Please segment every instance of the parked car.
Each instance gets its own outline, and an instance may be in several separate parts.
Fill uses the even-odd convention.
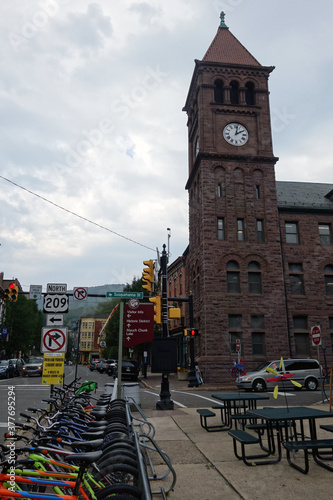
[[[16,359],[11,359],[12,364],[13,362],[14,370],[14,376],[21,376],[23,372],[24,360],[21,358],[14,358]]]
[[[103,373],[107,371],[108,366],[116,360],[110,359],[102,359],[104,360],[100,360],[96,367],[97,371],[99,371],[99,373]]]
[[[299,383],[308,390],[312,391],[316,390],[323,376],[323,370],[318,361],[314,359],[284,359],[280,370],[280,360],[276,360],[271,362],[266,362],[259,366],[256,370],[238,378],[236,382],[237,387],[247,390],[252,390],[256,392],[261,392],[269,389],[273,389],[278,382],[279,387],[289,389],[291,388],[298,389],[292,384],[291,379]],[[271,368],[275,370],[280,374],[293,374],[291,378],[284,381],[274,382],[267,382],[267,379],[272,378],[273,374],[268,372],[265,368]]]
[[[122,369],[121,376],[123,380],[128,379],[130,379],[136,381],[138,380],[139,370],[140,372],[140,366],[138,361],[130,359],[126,360],[122,360]],[[118,375],[118,366],[114,372],[115,379]]]
[[[110,362],[106,370],[106,372],[109,376],[113,376],[115,372],[117,369],[117,362],[116,360],[112,360],[111,364]]]
[[[100,361],[98,360],[95,360],[91,361],[91,362],[89,366],[89,370],[91,371],[95,371],[98,363]]]
[[[43,367],[43,358],[34,357],[29,359],[28,360],[23,367],[23,376],[31,376],[35,375],[40,376],[42,375]]]
[[[14,377],[15,369],[13,364],[11,360],[0,360],[0,377],[3,378],[10,378]]]

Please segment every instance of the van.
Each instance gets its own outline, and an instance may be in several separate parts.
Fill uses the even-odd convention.
[[[298,382],[307,390],[312,391],[316,390],[323,376],[323,371],[318,361],[314,359],[283,359],[281,369],[280,366],[281,362],[278,360],[262,363],[256,370],[238,378],[236,382],[237,387],[247,390],[252,390],[256,392],[262,392],[268,389],[272,389],[278,384],[280,388],[291,389],[289,388],[300,389],[293,385],[291,380]],[[275,382],[277,381],[268,382],[266,381],[275,375],[267,371],[267,367],[276,370],[280,375],[285,374],[293,374],[290,378],[283,381]]]

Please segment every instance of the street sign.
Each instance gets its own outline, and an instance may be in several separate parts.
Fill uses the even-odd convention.
[[[55,312],[63,313],[67,313],[68,309],[69,297],[66,295],[60,294],[62,295],[54,294],[49,294],[44,296],[44,300],[43,311],[45,313],[57,313]]]
[[[115,298],[128,299],[132,298],[141,299],[143,298],[143,292],[106,292],[106,297],[109,298]]]
[[[29,296],[30,299],[34,299],[37,300],[41,299],[42,291],[42,285],[30,285]]]
[[[236,352],[240,352],[241,348],[241,343],[240,339],[236,339]]]
[[[64,359],[65,353],[45,353],[43,357],[43,363],[42,384],[53,385],[63,385],[64,369]]]
[[[64,315],[62,314],[48,314],[46,318],[46,326],[63,326],[64,320]]]
[[[47,288],[46,292],[52,294],[63,294],[67,293],[67,284],[51,283],[49,284],[47,284]]]
[[[146,342],[151,342],[154,338],[154,304],[140,304],[138,308],[134,303],[134,307],[127,303],[125,307],[124,326],[124,347],[131,347]]]
[[[41,348],[41,352],[65,352],[67,345],[67,328],[44,327],[42,330]]]
[[[73,298],[74,300],[83,301],[87,299],[88,295],[88,289],[83,287],[75,287],[73,291]]]
[[[106,342],[105,341],[101,341],[100,343],[100,347],[104,348],[105,346],[106,348]]]
[[[5,340],[7,339],[8,331],[8,327],[2,327],[1,332],[1,337],[4,341]]]
[[[313,346],[317,346],[321,345],[321,331],[319,326],[313,326],[311,329],[312,344]]]

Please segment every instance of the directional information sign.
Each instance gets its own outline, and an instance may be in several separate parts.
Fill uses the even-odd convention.
[[[75,287],[73,291],[73,299],[75,300],[82,301],[87,299],[88,295],[88,289],[83,287]]]
[[[42,384],[53,385],[62,385],[63,381],[64,373],[64,359],[65,353],[45,353],[43,357],[43,363]]]
[[[67,295],[63,294],[48,294],[44,296],[44,300],[43,309],[44,313],[67,313],[68,311],[69,298]]]
[[[46,328],[42,328],[41,352],[65,352],[67,345],[67,328],[44,327]]]
[[[46,292],[48,293],[59,294],[65,294],[67,291],[67,284],[51,283],[49,284],[47,284],[47,288]]]
[[[107,292],[106,295],[107,298],[120,298],[124,299],[131,298],[142,299],[143,297],[143,292]]]
[[[29,296],[30,299],[34,299],[37,300],[41,299],[42,291],[42,285],[30,285]]]
[[[62,314],[48,314],[46,318],[46,326],[63,326],[64,320],[64,315]]]
[[[154,304],[145,304],[135,303],[138,301],[132,301],[131,303],[125,305],[124,326],[124,347],[131,347],[141,343],[153,341],[154,336]]]

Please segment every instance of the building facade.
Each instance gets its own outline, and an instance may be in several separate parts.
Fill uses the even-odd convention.
[[[79,359],[80,363],[88,363],[90,359],[90,355],[96,353],[100,353],[101,348],[98,342],[99,335],[103,327],[107,320],[108,315],[95,316],[83,317],[82,316],[80,326],[80,334],[79,355]]]
[[[321,325],[331,361],[332,357],[333,256],[331,232],[333,208],[332,185],[280,182],[275,181],[275,165],[278,160],[273,154],[269,99],[268,79],[274,67],[262,66],[234,36],[226,25],[222,13],[220,26],[202,61],[197,59],[184,109],[188,116],[188,180],[186,185],[189,195],[189,247],[186,259],[187,294],[193,292],[195,326],[200,332],[195,344],[196,354],[205,380],[213,382],[229,381],[233,360],[237,359],[236,340],[241,341],[241,354],[247,371],[257,366],[261,361],[283,357],[312,357],[317,354],[310,341],[311,325]]]

